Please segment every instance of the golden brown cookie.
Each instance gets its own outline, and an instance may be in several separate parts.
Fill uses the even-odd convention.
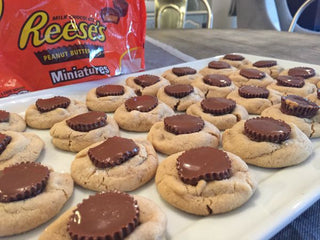
[[[157,95],[158,99],[166,104],[174,110],[179,111],[184,111],[191,105],[202,100],[204,98],[204,94],[197,88],[189,84],[178,84],[176,85],[170,85],[160,88]]]
[[[255,68],[259,70],[264,72],[269,75],[273,78],[279,77],[278,76],[283,70],[283,68],[279,65],[278,64],[276,60],[260,60],[248,65],[247,68]]]
[[[320,80],[319,72],[318,74],[315,70],[316,69],[314,69],[310,67],[298,66],[300,67],[295,67],[283,70],[279,75],[287,75],[297,77],[301,77],[305,79],[305,81],[313,84],[317,85]]]
[[[86,101],[87,108],[93,111],[114,112],[120,105],[124,103],[124,101],[136,95],[133,90],[129,87],[128,86],[116,85],[104,85],[99,87],[91,89],[87,94]]]
[[[256,86],[265,87],[271,84],[272,83],[276,82],[273,78],[264,72],[261,71],[254,68],[244,68],[228,76],[230,77],[230,78],[237,87],[240,87],[246,85],[252,85]]]
[[[149,74],[145,74],[133,77],[128,77],[126,80],[126,85],[127,85],[133,89],[137,95],[146,95],[157,96],[157,93],[160,88],[166,86],[170,84],[169,81],[164,78],[163,77]]]
[[[22,132],[26,129],[26,125],[25,121],[19,114],[11,112],[8,112],[4,110],[0,110],[0,131],[13,131]]]
[[[152,144],[157,151],[169,155],[181,151],[197,147],[206,146],[218,147],[220,139],[220,133],[219,129],[207,121],[203,121],[200,117],[197,117],[185,114],[177,115],[170,117],[165,118],[163,121],[155,123],[150,130],[147,136],[147,138]]]
[[[202,119],[211,123],[215,126],[221,131],[232,127],[236,123],[241,120],[246,120],[249,116],[247,110],[242,106],[237,104],[233,100],[221,98],[208,98],[200,102],[192,105],[187,109],[186,113],[194,116],[198,116],[202,118]],[[232,106],[230,107],[230,100]],[[232,103],[234,102],[234,106]]]
[[[39,157],[45,145],[43,140],[35,134],[30,132],[24,132],[4,131],[0,131],[0,171],[4,168],[17,163],[26,162],[32,162],[36,161]]]
[[[290,166],[298,164],[306,160],[311,154],[313,150],[312,143],[304,133],[295,125],[291,123],[288,123],[290,130],[286,141],[284,136],[277,137],[273,136],[269,131],[273,131],[273,133],[283,133],[285,128],[276,128],[279,129],[274,131],[270,128],[275,124],[266,121],[261,123],[262,124],[250,131],[247,131],[252,134],[249,136],[245,134],[245,120],[243,120],[234,125],[233,127],[225,131],[222,136],[222,146],[224,150],[234,153],[243,159],[246,163],[268,168],[278,168]],[[261,133],[257,130],[268,130],[268,133],[263,132]],[[270,139],[275,140],[274,142],[266,141]],[[279,144],[279,139],[283,140]]]
[[[96,191],[103,191],[116,189],[122,191],[131,191],[136,189],[148,182],[154,176],[158,163],[157,155],[151,144],[147,140],[137,139],[132,140],[118,137],[112,137],[105,141],[93,144],[79,152],[72,163],[71,168],[71,176],[77,184],[85,188]]]
[[[125,130],[137,132],[145,132],[149,131],[152,125],[157,122],[162,120],[165,116],[171,116],[175,114],[173,110],[167,105],[160,101],[155,97],[147,95],[142,95],[144,96],[139,96],[129,99],[116,110],[114,114],[114,118],[119,125],[119,127]]]
[[[17,165],[4,169],[0,175],[0,182],[1,194],[0,211],[1,215],[0,222],[0,236],[8,236],[25,232],[35,228],[53,218],[61,209],[71,196],[73,191],[73,182],[69,174],[65,173],[58,173],[51,170],[48,171],[49,175],[43,171],[46,167],[39,168],[39,164],[35,165],[35,163],[28,163],[26,164],[18,164],[21,165],[20,170]],[[13,197],[13,193],[17,194],[18,198],[14,201],[7,202],[5,198],[4,198],[6,190],[10,185],[12,186],[8,190]],[[14,184],[6,185],[6,181],[14,181]],[[37,192],[36,196],[29,196],[31,192]],[[29,188],[34,190],[26,191],[21,192],[21,189],[25,190]],[[41,187],[37,191],[35,186]],[[20,173],[15,175],[14,171]],[[27,168],[27,164],[32,166]],[[5,184],[5,189],[2,185]]]
[[[52,137],[52,141],[53,145],[60,149],[73,152],[78,152],[83,149],[96,142],[104,140],[110,137],[117,136],[119,135],[119,128],[115,120],[111,116],[107,115],[103,112],[89,112],[87,113],[78,115],[67,119],[55,124],[50,130],[50,134]]]
[[[163,239],[166,231],[167,219],[165,213],[152,201],[144,197],[136,195],[133,195],[134,199],[137,201],[139,209],[139,225],[127,236],[123,239],[130,240],[138,239],[140,240],[159,239]],[[67,211],[51,224],[45,230],[40,236],[39,240],[55,239],[64,240],[72,240],[68,231],[68,224],[69,220],[72,215],[75,208],[73,208]]]
[[[25,114],[25,120],[28,126],[33,128],[40,129],[47,129],[51,128],[54,124],[74,115],[84,113],[88,111],[86,105],[80,101],[71,99],[64,97],[58,96],[53,97],[45,99],[38,99],[35,104],[28,107]]]
[[[171,69],[169,69],[162,74],[162,78],[163,77],[169,81],[171,85],[180,84],[191,84],[197,79],[202,77],[202,75],[198,73],[197,74],[197,70],[190,67],[175,67]]]
[[[261,114],[262,111],[267,108],[271,106],[280,102],[281,96],[278,92],[273,90],[269,90],[263,87],[252,86],[248,85],[249,86],[243,86],[236,90],[230,93],[227,97],[229,99],[236,101],[236,103],[242,106],[246,109],[249,114]]]
[[[198,215],[212,215],[227,212],[239,207],[243,204],[248,201],[255,191],[257,184],[255,180],[250,173],[247,165],[241,158],[229,152],[226,152],[212,148],[198,148],[174,154],[169,156],[160,163],[155,178],[157,189],[162,198],[175,207],[186,212]],[[189,171],[185,169],[181,172],[178,167],[178,163],[181,158],[187,158],[186,154],[194,152],[194,156],[187,162],[188,166],[194,166],[193,171]],[[230,165],[226,168],[225,166],[221,167],[220,156],[228,159]],[[194,181],[187,181],[188,174]],[[202,162],[208,163],[207,167],[203,167]],[[227,171],[219,172],[223,169],[229,169]],[[212,166],[216,168],[212,173]],[[208,153],[203,153],[205,149]]]

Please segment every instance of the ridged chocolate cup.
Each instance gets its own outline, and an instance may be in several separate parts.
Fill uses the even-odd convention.
[[[193,86],[189,84],[178,84],[174,85],[169,85],[164,88],[164,92],[168,95],[177,98],[182,98],[187,96],[193,92],[194,90]]]
[[[12,137],[11,139],[11,136],[4,134],[0,133],[0,155],[3,152],[11,141]]]
[[[6,111],[2,110],[0,110],[0,123],[5,122],[9,122],[10,117],[10,113]]]
[[[90,131],[104,126],[107,125],[107,116],[104,112],[92,111],[93,112],[84,113],[76,116],[67,120],[66,121],[67,125],[72,129],[76,131],[83,132],[88,132]]]
[[[212,114],[217,115],[222,115],[231,113],[235,108],[236,107],[236,103],[235,101],[231,99],[219,98],[208,98],[201,101],[201,106],[203,110],[203,112]]]
[[[182,115],[177,115],[164,118],[164,124],[165,130],[176,135],[184,134],[188,134],[201,131],[203,129],[204,125],[204,121],[199,117],[189,115],[185,114],[180,114]]]
[[[194,69],[190,67],[174,67],[173,69],[172,67],[172,71],[176,76],[181,77],[179,76],[191,75],[196,74],[197,71]]]
[[[276,78],[277,82],[277,85],[288,87],[298,88],[302,88],[305,84],[305,82],[304,78],[300,77],[291,76],[281,75]]]
[[[319,109],[319,107],[316,103],[312,102],[309,100],[300,96],[294,95],[289,95],[285,96],[281,96],[281,106],[280,108],[281,112],[286,113],[284,114],[296,116],[302,118],[310,118],[314,117],[317,113]]]
[[[67,108],[71,102],[69,98],[60,96],[55,96],[55,97],[44,99],[38,99],[35,104],[37,108],[40,113],[47,112],[51,111],[58,108]]]
[[[97,88],[96,89],[96,93],[97,97],[115,96],[120,96],[124,94],[125,92],[124,87],[121,85],[104,85]]]
[[[238,91],[239,95],[244,98],[268,98],[269,94],[269,90],[263,87],[255,86],[251,85],[247,85],[239,88]]]

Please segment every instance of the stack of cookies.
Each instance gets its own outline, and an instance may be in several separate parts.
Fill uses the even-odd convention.
[[[320,94],[318,90],[320,78],[313,68],[305,67],[293,67],[285,70],[273,60],[264,60],[253,62],[238,54],[227,54],[219,59],[210,61],[199,69],[187,66],[169,68],[160,75],[148,74],[138,74],[123,79],[123,84],[100,85],[83,93],[84,102],[64,96],[55,96],[38,99],[26,109],[24,118],[18,114],[0,110],[0,205],[4,210],[0,228],[0,236],[9,236],[31,230],[54,217],[72,195],[74,182],[77,190],[89,190],[87,198],[83,199],[52,222],[40,236],[41,239],[162,239],[166,234],[167,217],[165,213],[156,203],[136,193],[147,185],[157,189],[159,196],[175,208],[188,213],[204,216],[225,213],[240,207],[251,199],[259,185],[250,168],[254,166],[262,168],[282,168],[297,165],[307,160],[314,150],[310,138],[320,137],[320,115],[319,111]],[[54,160],[51,167],[36,162],[48,157],[44,150],[44,141],[31,131],[47,132],[51,139],[49,148],[70,153],[72,157],[68,173],[58,173],[54,171]],[[33,209],[34,214],[26,214],[23,209]],[[159,162],[159,156],[165,159]],[[114,217],[115,210],[119,217]]]

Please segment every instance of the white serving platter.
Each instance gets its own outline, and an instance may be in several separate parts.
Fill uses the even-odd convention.
[[[166,238],[175,240],[214,239],[269,239],[320,198],[320,140],[312,140],[314,147],[314,154],[305,162],[296,166],[280,169],[266,169],[250,166],[249,167],[258,182],[257,190],[251,199],[241,207],[228,213],[205,217],[194,216],[183,212],[167,204],[158,194],[153,180],[139,189],[130,193],[147,197],[157,203],[167,214],[168,221]],[[142,72],[128,75],[115,77],[104,80],[89,82],[44,90],[0,99],[0,109],[18,113],[24,116],[25,109],[39,98],[45,98],[60,95],[78,99],[84,101],[88,91],[92,88],[109,83],[123,83],[128,76],[140,75]],[[37,133],[45,142],[45,148],[40,157],[39,162],[52,167],[55,171],[64,172],[69,172],[71,163],[74,159],[75,153],[64,152],[55,148],[52,144],[48,130],[35,130],[29,128],[25,131]],[[63,208],[58,216],[39,227],[26,233],[15,236],[0,238],[4,240],[36,240],[41,233],[47,226],[66,210],[80,202],[94,192],[75,186],[73,195]],[[277,59],[279,65],[285,68],[289,68],[297,66],[310,66],[320,73],[320,66],[314,65]],[[187,66],[200,69],[206,66],[208,62],[219,57],[205,59],[176,65],[174,66]],[[132,133],[121,131],[121,136],[126,137],[146,136],[146,133]],[[249,55],[239,53],[252,61],[271,59],[265,57]],[[159,75],[172,66],[144,72],[150,74]],[[159,154],[160,162],[165,156]]]

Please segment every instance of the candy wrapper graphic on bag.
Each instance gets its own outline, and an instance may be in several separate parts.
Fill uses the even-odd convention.
[[[144,0],[88,0],[76,1],[50,0],[18,1],[0,0],[0,62],[1,66],[0,75],[0,97],[5,97],[14,94],[94,80],[110,77],[116,75],[144,70],[144,46],[146,26],[146,13]]]

